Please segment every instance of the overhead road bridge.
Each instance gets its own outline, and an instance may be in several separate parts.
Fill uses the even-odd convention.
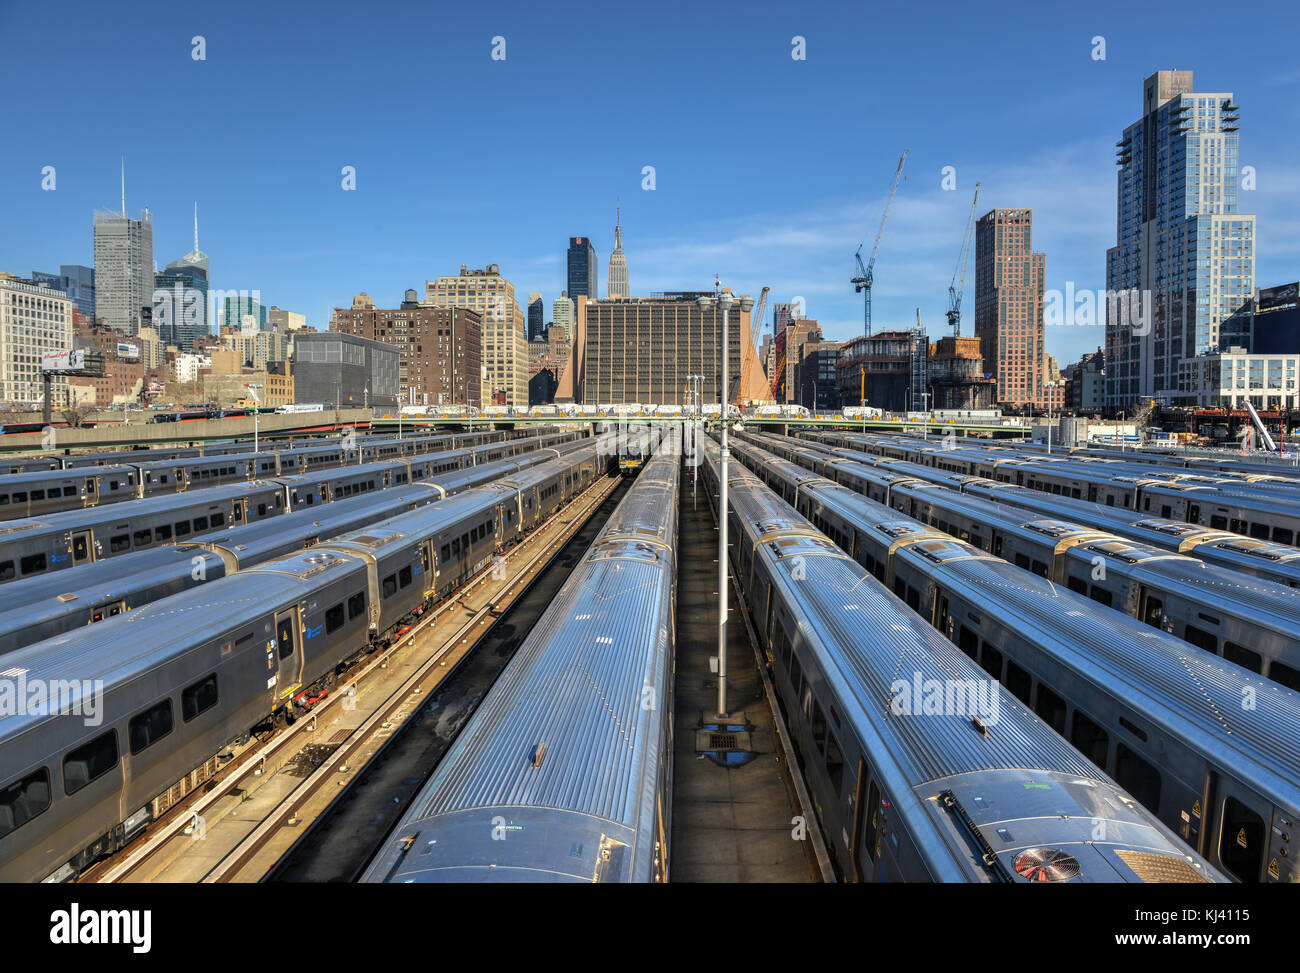
[[[370,430],[396,434],[400,429],[443,430],[463,431],[526,428],[531,426],[594,425],[619,422],[638,424],[679,423],[696,418],[687,413],[605,413],[584,415],[517,415],[435,416],[379,417],[371,421]],[[835,416],[803,417],[743,415],[736,420],[743,428],[786,434],[793,428],[819,428],[915,435],[920,436],[926,433],[926,423],[916,420],[869,418],[865,419]],[[929,434],[939,436],[951,431],[962,436],[994,439],[1026,440],[1032,431],[1028,424],[998,425],[984,423],[932,419],[927,426]],[[703,417],[706,423],[717,423],[717,412]]]

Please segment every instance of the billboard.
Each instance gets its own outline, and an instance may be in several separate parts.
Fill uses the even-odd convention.
[[[1258,310],[1262,310],[1295,304],[1300,293],[1300,281],[1268,288],[1263,288],[1259,290]]]
[[[139,349],[137,345],[124,342],[117,342],[117,354],[119,358],[131,359],[139,357]]]
[[[69,349],[42,353],[41,364],[42,371],[55,372],[63,372],[80,371],[85,369],[85,349]]]

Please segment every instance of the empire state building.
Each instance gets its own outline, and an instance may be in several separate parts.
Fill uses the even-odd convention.
[[[616,209],[616,219],[615,244],[609,260],[607,280],[607,298],[629,297],[626,261],[621,241],[621,212]]]

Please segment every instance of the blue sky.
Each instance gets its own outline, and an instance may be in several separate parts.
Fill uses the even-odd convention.
[[[362,289],[388,307],[430,277],[497,262],[522,299],[536,289],[550,302],[563,288],[566,238],[590,235],[597,247],[603,296],[616,199],[621,199],[631,292],[708,288],[716,274],[739,292],[771,286],[774,301],[800,296],[831,338],[860,332],[862,304],[849,283],[856,247],[873,239],[898,155],[911,152],[876,268],[873,319],[876,329],[912,323],[918,306],[930,334],[939,336],[975,181],[982,182],[980,213],[996,206],[1033,207],[1035,248],[1046,253],[1047,287],[1103,288],[1105,250],[1114,240],[1114,141],[1139,114],[1141,81],[1160,68],[1194,69],[1197,90],[1233,91],[1242,107],[1242,163],[1256,169],[1257,189],[1240,193],[1241,210],[1258,216],[1257,283],[1264,286],[1300,277],[1300,71],[1294,61],[1295,3],[1179,3],[1176,17],[1139,3],[708,4],[514,3],[114,4],[71,3],[41,8],[0,0],[0,79],[11,137],[0,156],[0,269],[22,274],[92,261],[92,210],[119,206],[119,157],[126,156],[128,209],[153,211],[158,267],[191,249],[191,204],[199,202],[201,247],[211,256],[214,288],[261,290],[263,302],[304,312],[317,328]],[[1104,343],[1101,326],[1048,329],[1048,350],[1065,362]],[[967,278],[964,334],[973,324],[973,269]],[[341,168],[356,167],[356,191],[341,190]],[[42,191],[41,169],[56,166],[57,189]],[[942,167],[956,167],[957,190],[941,189]],[[806,61],[790,58],[794,36],[806,38]],[[655,190],[642,190],[642,167],[655,166]],[[494,36],[505,37],[505,61],[490,58]],[[191,38],[206,41],[206,61],[193,61]],[[1096,36],[1105,38],[1105,61],[1092,59]]]

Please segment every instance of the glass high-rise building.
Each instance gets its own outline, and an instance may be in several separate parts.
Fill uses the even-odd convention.
[[[125,210],[121,212],[97,211],[94,217],[95,313],[105,324],[124,334],[134,335],[142,325],[147,325],[152,316],[154,280],[152,216],[146,208],[138,220],[129,219]]]
[[[567,296],[576,303],[580,297],[598,298],[598,272],[596,251],[589,238],[577,237],[571,239],[567,254]]]
[[[34,281],[64,292],[72,299],[79,312],[89,319],[95,317],[95,288],[93,268],[77,265],[61,265],[58,274],[34,271],[30,277]]]
[[[1117,146],[1117,243],[1107,253],[1105,405],[1116,410],[1152,399],[1187,400],[1195,391],[1179,386],[1180,361],[1218,349],[1220,325],[1253,296],[1255,217],[1238,214],[1238,108],[1230,92],[1195,92],[1192,71],[1159,71],[1144,81],[1142,118],[1126,128]]]
[[[545,319],[545,312],[542,294],[538,292],[530,292],[528,296],[527,313],[527,338],[530,342],[544,339]]]

